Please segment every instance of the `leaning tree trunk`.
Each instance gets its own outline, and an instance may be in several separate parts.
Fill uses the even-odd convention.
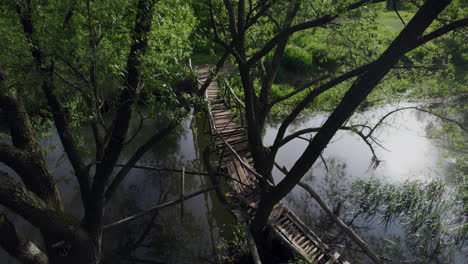
[[[424,32],[438,15],[452,0],[428,0],[420,9],[400,34],[387,49],[372,65],[365,73],[361,75],[348,91],[340,103],[327,120],[309,144],[304,152],[296,162],[282,181],[270,191],[263,196],[260,202],[255,216],[252,222],[251,227],[254,232],[260,232],[266,224],[269,216],[275,204],[276,204],[291,191],[312,166],[338,130],[346,120],[348,120],[360,104],[388,72],[398,61],[400,57],[416,46],[420,41]]]

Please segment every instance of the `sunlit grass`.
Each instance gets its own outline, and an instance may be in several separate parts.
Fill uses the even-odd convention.
[[[457,194],[457,190],[447,191],[447,187],[443,181],[434,181],[429,183],[425,183],[416,181],[407,182],[401,185],[389,184],[378,181],[357,181],[353,187],[359,205],[359,211],[369,218],[378,217],[387,228],[393,222],[399,222],[404,225],[407,233],[422,254],[426,256],[439,252],[450,257],[453,252],[454,248],[463,247],[466,243],[467,236],[466,231],[467,224],[463,211],[463,205],[456,199],[453,196]]]
[[[382,25],[391,31],[391,32],[396,33],[402,30],[404,26],[404,25],[400,19],[395,11],[389,11],[383,10],[379,12],[378,11],[377,22],[381,25]],[[398,12],[402,18],[405,23],[408,23],[413,16],[415,12],[400,10]]]

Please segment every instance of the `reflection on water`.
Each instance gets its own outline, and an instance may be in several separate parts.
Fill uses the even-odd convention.
[[[366,144],[358,135],[348,131],[339,131],[332,140],[323,153],[324,158],[332,158],[346,164],[347,178],[363,178],[380,177],[385,178],[392,182],[400,182],[415,178],[429,180],[443,174],[438,163],[441,157],[440,153],[433,141],[426,137],[426,127],[429,122],[433,122],[436,118],[428,114],[413,110],[407,110],[396,113],[386,120],[384,125],[377,129],[373,134],[386,149],[381,148],[374,144],[378,158],[384,161],[374,170],[370,169],[372,154]],[[307,142],[301,139],[295,139],[280,149],[277,158],[277,162],[289,168],[305,149]],[[353,124],[364,124],[373,125],[388,112],[396,108],[394,105],[371,110],[358,114],[356,118],[352,120]],[[311,127],[319,127],[326,119],[328,114],[317,114],[297,122],[290,131]],[[278,125],[271,125],[266,131],[264,138],[266,144],[272,144],[277,131]],[[324,165],[320,164],[313,167],[315,176],[327,174]],[[277,181],[283,177],[279,172],[274,175]]]
[[[323,153],[325,162],[318,160],[306,175],[303,180],[312,186],[334,211],[349,221],[355,216],[357,205],[351,203],[351,186],[356,179],[371,180],[379,180],[391,184],[401,184],[408,181],[430,182],[437,179],[448,180],[450,174],[445,168],[449,161],[445,158],[433,139],[426,137],[429,128],[440,120],[429,114],[414,110],[406,110],[396,113],[384,121],[386,124],[380,127],[374,134],[384,148],[374,145],[378,158],[382,161],[376,169],[371,168],[372,154],[365,142],[358,135],[348,131],[339,131],[332,140]],[[353,221],[353,225],[358,233],[375,249],[392,257],[394,263],[399,263],[404,260],[413,259],[417,260],[419,256],[415,256],[409,251],[410,246],[414,247],[411,240],[405,232],[403,223],[393,222],[387,226],[378,218],[369,219],[359,214]],[[296,187],[291,194],[287,196],[284,202],[290,206],[307,224],[318,230],[327,242],[331,243],[339,250],[350,245],[344,238],[343,233],[333,225],[317,203],[304,191],[300,187]],[[290,168],[306,148],[307,142],[302,139],[295,139],[280,149],[276,161],[280,164]],[[396,106],[387,106],[369,110],[358,114],[350,123],[354,124],[364,124],[372,126],[383,116],[388,112],[408,104]],[[319,126],[326,120],[329,114],[317,114],[311,117],[304,118],[295,125],[290,131]],[[267,144],[272,144],[278,127],[277,123],[271,125],[266,131],[264,138]],[[353,251],[347,251],[350,258],[356,257],[355,262],[362,263],[369,261],[366,257],[360,257]],[[453,263],[463,263],[468,250],[457,253]],[[285,176],[276,169],[274,175],[275,181],[278,182]],[[434,263],[446,263],[438,262],[434,258]]]
[[[346,131],[340,131],[328,146],[323,155],[327,166],[320,162],[314,165],[304,180],[313,186],[332,208],[341,215],[347,215],[353,206],[348,199],[350,187],[355,179],[382,179],[393,184],[415,179],[427,181],[445,177],[445,170],[440,167],[441,154],[433,141],[425,137],[427,125],[435,120],[433,116],[413,110],[407,110],[398,113],[386,120],[387,124],[378,129],[375,135],[387,150],[376,146],[376,153],[383,162],[374,170],[370,168],[372,156],[367,146],[358,136]],[[220,235],[223,229],[230,230],[233,220],[218,202],[214,193],[207,193],[184,202],[183,219],[180,205],[167,208],[124,226],[113,229],[104,235],[105,255],[114,263],[132,263],[151,261],[170,263],[209,263],[213,261]],[[106,223],[111,222],[144,210],[162,202],[178,199],[180,194],[180,173],[155,172],[133,169],[110,202],[106,212]],[[183,120],[183,128],[169,136],[162,144],[154,146],[141,160],[139,164],[164,168],[184,168],[192,170],[203,170],[199,160],[204,147],[208,144],[208,138],[203,132],[203,121],[197,118]],[[41,141],[43,146],[57,146],[48,151],[47,162],[53,171],[64,199],[66,210],[76,215],[82,215],[81,201],[76,180],[70,176],[71,166],[64,156],[57,134]],[[401,225],[394,223],[387,228],[376,219],[368,220],[359,217],[354,220],[358,232],[376,248],[386,248],[386,252],[398,261],[410,257],[403,249],[406,245],[406,237]],[[284,200],[308,225],[320,227],[333,244],[346,245],[342,235],[327,219],[305,192],[297,188]],[[308,144],[304,140],[296,139],[281,148],[276,160],[280,164],[290,168]],[[143,125],[142,134],[132,143],[127,146],[122,155],[122,163],[132,154],[131,150],[146,140],[154,131],[157,124],[147,121]],[[371,125],[395,107],[388,106],[360,113],[352,123],[366,122]],[[209,185],[208,179],[203,176],[186,175],[185,193],[191,193]],[[318,114],[296,123],[292,129],[320,126],[328,115]],[[33,228],[19,219],[19,230],[26,236],[37,242],[39,236]],[[278,126],[273,124],[266,128],[265,144],[272,144]],[[4,263],[17,263],[1,250],[0,259]],[[276,169],[273,175],[277,183],[283,176]],[[84,133],[86,142],[92,142],[89,133]],[[132,130],[138,128],[138,122],[134,122]],[[364,258],[355,263],[368,261]],[[87,153],[91,158],[94,153]]]
[[[126,225],[117,227],[104,234],[105,256],[113,263],[130,263],[148,260],[169,263],[205,263],[214,259],[216,245],[219,240],[219,226],[232,223],[224,209],[217,203],[213,201],[215,194],[207,193],[184,202],[183,214],[180,205],[170,207]],[[181,177],[180,173],[152,172],[134,168],[120,186],[118,190],[107,206],[105,223],[109,223],[149,208],[157,204],[179,198]],[[167,137],[161,144],[155,146],[140,160],[139,164],[164,168],[180,168],[184,167],[188,170],[200,171],[199,152],[195,146],[207,138],[194,138],[191,127],[191,119],[185,119],[180,130]],[[82,210],[79,189],[75,179],[71,175],[71,166],[64,156],[57,133],[41,141],[42,146],[57,146],[49,148],[46,160],[57,181],[65,203],[66,210],[78,216],[82,216]],[[134,142],[128,145],[122,154],[121,161],[123,162],[131,155],[133,150],[155,132],[155,124],[151,122],[145,122],[141,133]],[[185,193],[188,194],[207,187],[209,183],[205,176],[185,175]],[[17,227],[25,236],[40,244],[39,233],[24,220]],[[18,263],[1,249],[0,256],[1,263]],[[85,133],[85,142],[92,142],[90,135]],[[139,122],[134,122],[132,130],[137,128]],[[12,175],[12,171],[5,168],[0,163],[0,169],[6,169]],[[91,158],[95,153],[85,153]],[[16,220],[21,218],[10,214]]]

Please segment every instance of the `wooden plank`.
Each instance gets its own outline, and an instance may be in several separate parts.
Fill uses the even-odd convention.
[[[315,253],[320,252],[317,247],[311,247],[311,249],[306,252],[310,257],[311,255],[311,259],[313,257]]]
[[[322,254],[315,259],[316,263],[320,263],[318,262],[323,259],[325,255],[326,254]]]
[[[336,262],[340,256],[340,254],[336,252],[331,256],[331,258],[324,264],[331,264],[336,263]]]
[[[297,242],[298,245],[302,245],[303,242],[306,242],[306,238],[307,240],[306,236],[302,235],[302,236]]]
[[[306,226],[297,216],[290,211],[288,214],[290,220],[296,223],[296,227],[297,226],[318,246],[325,252],[328,250],[328,246],[325,245],[319,238],[319,237],[308,228]]]
[[[282,232],[277,229],[273,229],[273,230],[277,237],[285,243],[285,244],[290,245],[290,241],[288,239]],[[309,261],[308,256],[304,254],[301,250],[296,250],[303,259]]]

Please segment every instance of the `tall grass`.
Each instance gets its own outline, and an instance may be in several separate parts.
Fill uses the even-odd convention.
[[[403,224],[408,234],[421,253],[427,256],[435,254],[440,254],[450,257],[456,248],[465,246],[468,237],[467,228],[467,220],[466,213],[463,209],[463,205],[454,197],[456,192],[450,192],[443,181],[433,181],[429,183],[425,183],[417,181],[407,182],[401,185],[384,183],[380,181],[365,181],[359,180],[352,186],[359,205],[359,212],[364,214],[366,218],[371,219],[377,217],[387,227],[393,222],[397,221]]]

